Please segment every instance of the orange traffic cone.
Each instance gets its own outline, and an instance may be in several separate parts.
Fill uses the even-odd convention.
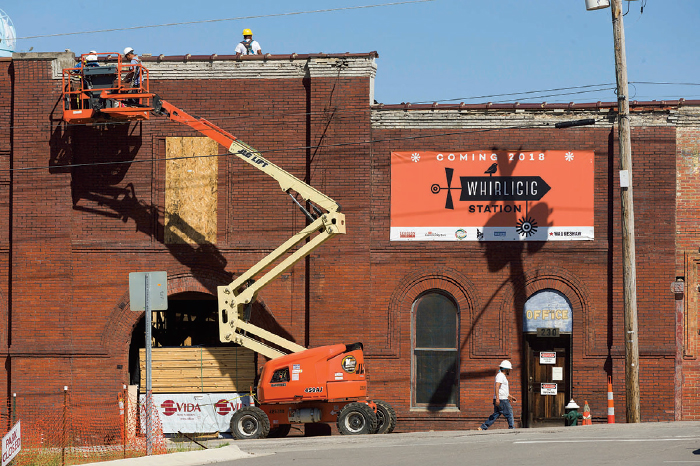
[[[612,381],[611,377],[608,377],[608,414],[607,419],[608,417],[608,423],[611,424],[615,423],[614,405],[613,396],[612,385]]]
[[[582,421],[582,425],[592,425],[592,421],[591,417],[590,408],[586,400],[585,402],[582,415],[583,415]]]

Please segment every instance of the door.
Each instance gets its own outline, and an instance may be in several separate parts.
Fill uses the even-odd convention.
[[[570,379],[570,335],[565,334],[555,338],[547,337],[539,337],[535,334],[526,334],[527,390],[527,427],[564,426],[563,414],[571,394]]]

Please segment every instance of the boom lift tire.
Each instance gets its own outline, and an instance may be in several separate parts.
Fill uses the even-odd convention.
[[[352,402],[343,407],[338,416],[337,425],[339,432],[344,435],[351,435],[370,434],[376,431],[377,425],[377,416],[373,410],[367,404],[358,402]]]
[[[256,406],[249,406],[247,407],[242,407],[235,412],[231,419],[230,425],[233,437],[239,440],[250,439],[255,439],[266,438],[270,431],[270,425],[269,420],[265,412]]]
[[[379,434],[387,434],[392,433],[396,425],[397,419],[395,411],[391,405],[381,400],[373,400],[377,407],[377,427],[374,433]]]
[[[271,428],[267,437],[270,438],[282,438],[286,437],[289,433],[291,429],[291,424],[280,424],[276,426]]]

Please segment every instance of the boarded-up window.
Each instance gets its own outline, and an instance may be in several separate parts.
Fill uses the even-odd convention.
[[[217,199],[218,157],[214,156],[218,153],[218,143],[206,137],[168,137],[166,141],[166,157],[165,212],[165,225],[164,240],[166,244],[197,244],[216,243],[217,223]]]

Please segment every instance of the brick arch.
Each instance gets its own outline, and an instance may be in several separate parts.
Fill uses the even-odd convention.
[[[132,312],[129,305],[129,294],[128,289],[120,298],[112,310],[103,330],[101,338],[101,346],[112,355],[118,355],[124,352],[128,353],[128,349],[133,330],[145,312]],[[210,291],[223,284],[228,284],[231,277],[223,273],[208,271],[197,271],[196,276],[190,272],[168,275],[168,297],[185,292],[199,292],[204,294],[213,295]],[[262,300],[258,298],[259,302],[264,306]]]
[[[513,290],[508,291],[502,302],[503,310],[513,305],[515,298],[515,290],[522,292],[522,296],[530,297],[541,290],[552,289],[564,294],[571,304],[573,316],[573,326],[584,330],[576,333],[582,336],[586,350],[592,348],[594,337],[589,331],[592,327],[587,323],[595,311],[590,292],[582,281],[568,270],[558,267],[547,267],[536,270],[534,274],[529,274],[523,279],[514,282]],[[522,315],[517,321],[518,328],[522,331]]]
[[[476,289],[472,282],[465,275],[451,268],[444,267],[426,271],[424,270],[414,272],[403,277],[391,296],[389,303],[388,316],[388,346],[385,350],[373,351],[372,355],[399,357],[406,342],[402,335],[410,334],[411,319],[410,315],[413,304],[417,297],[430,290],[440,290],[446,292],[454,299],[461,316],[461,328],[466,323],[471,321],[471,317],[474,311],[478,306]]]

